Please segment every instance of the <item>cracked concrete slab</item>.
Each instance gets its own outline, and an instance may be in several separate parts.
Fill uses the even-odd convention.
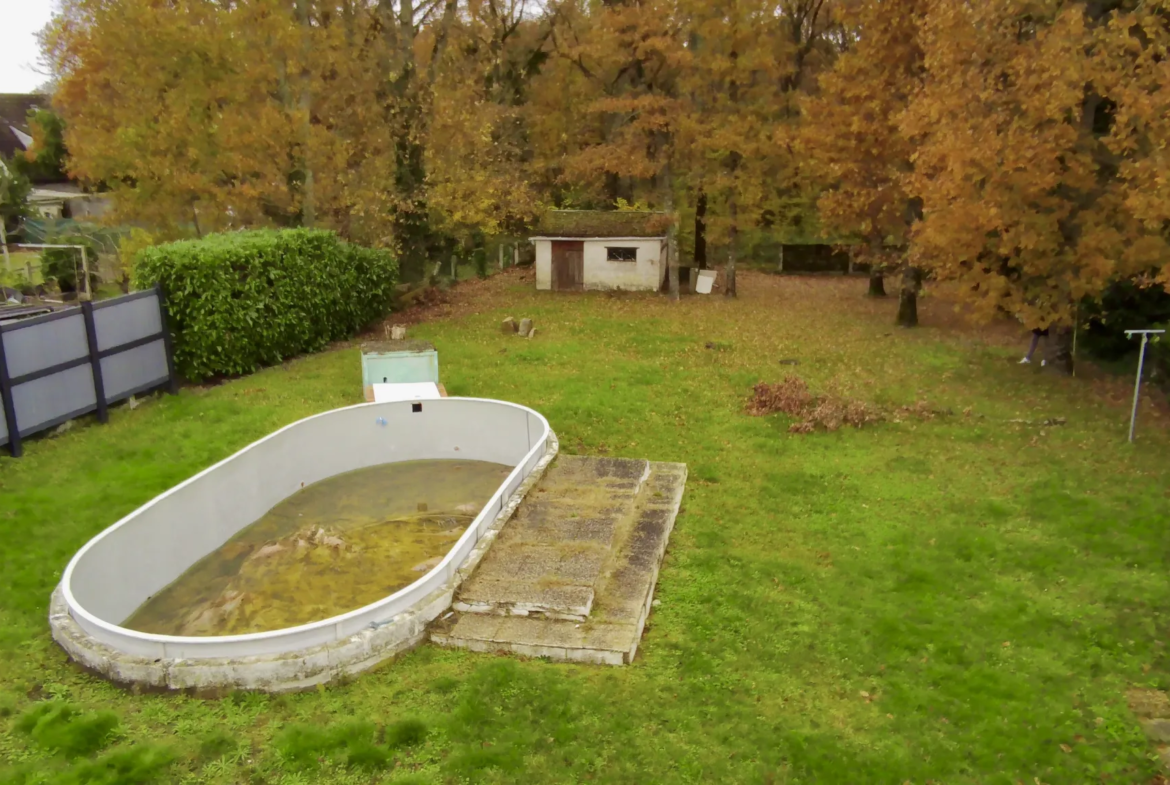
[[[593,601],[593,586],[598,582],[622,521],[632,515],[650,471],[647,460],[567,456],[553,464],[545,481],[534,488],[532,505],[521,505],[475,573],[469,578],[456,599],[454,609],[469,612],[521,615],[540,613],[557,618],[585,620]]]
[[[606,458],[563,457],[553,464],[502,530],[491,550],[458,592],[452,605],[456,612],[432,626],[431,639],[437,644],[487,652],[505,652],[564,661],[619,665],[629,663],[635,655],[652,602],[658,571],[679,509],[687,475],[686,465]]]

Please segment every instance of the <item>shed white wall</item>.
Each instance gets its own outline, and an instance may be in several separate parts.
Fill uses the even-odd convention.
[[[551,241],[544,239],[534,240],[535,252],[536,287],[539,290],[551,290]]]
[[[657,291],[662,281],[662,273],[660,259],[662,242],[659,238],[633,239],[600,238],[583,240],[583,257],[584,289],[589,290],[607,290],[612,289]],[[536,289],[541,290],[551,289],[552,276],[551,271],[552,241],[548,239],[535,239]],[[611,246],[637,248],[637,262],[608,262],[606,248]]]
[[[657,290],[660,282],[659,263],[661,241],[655,238],[646,240],[587,240],[584,244],[584,285],[586,289]],[[637,262],[607,262],[607,246],[632,247],[637,249]]]

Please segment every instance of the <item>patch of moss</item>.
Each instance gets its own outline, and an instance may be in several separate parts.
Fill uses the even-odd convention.
[[[71,704],[57,701],[39,702],[28,709],[16,722],[16,728],[32,737],[34,741],[46,749],[71,758],[89,755],[105,747],[119,727],[118,717],[110,711],[86,712]]]
[[[314,768],[328,759],[352,768],[375,770],[387,768],[392,760],[390,752],[374,743],[375,728],[372,722],[355,721],[328,728],[305,724],[297,724],[288,727],[276,737],[275,746],[282,758],[294,767],[303,769]]]
[[[422,742],[428,734],[428,726],[420,720],[411,718],[395,722],[386,728],[386,739],[388,746],[394,748],[412,746]]]
[[[641,211],[550,210],[541,217],[533,233],[538,236],[559,237],[657,237],[664,236],[672,220],[666,213]]]
[[[174,761],[175,756],[168,748],[152,745],[136,745],[112,751],[96,760],[79,763],[57,780],[62,785],[141,785],[152,782]]]

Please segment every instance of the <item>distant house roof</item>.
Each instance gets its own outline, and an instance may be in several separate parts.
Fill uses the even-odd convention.
[[[641,237],[652,238],[664,236],[671,222],[670,216],[662,212],[638,211],[549,210],[545,212],[535,228],[533,237],[566,238],[601,238],[614,237],[637,238]]]
[[[32,143],[31,131],[27,119],[29,112],[35,109],[49,106],[49,96],[37,94],[0,94],[0,156],[9,159],[29,148]]]

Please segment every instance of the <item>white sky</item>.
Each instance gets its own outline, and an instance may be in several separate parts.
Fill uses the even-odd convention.
[[[30,93],[48,80],[47,74],[38,72],[39,47],[35,36],[49,21],[53,12],[54,0],[0,0],[0,93]]]

